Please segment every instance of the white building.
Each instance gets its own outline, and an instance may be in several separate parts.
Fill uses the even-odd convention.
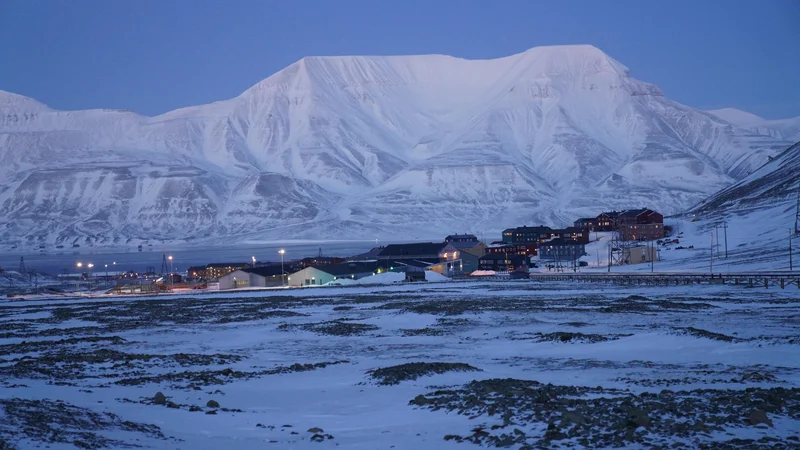
[[[282,267],[277,265],[252,268],[240,269],[229,273],[219,278],[219,289],[223,290],[253,287],[274,287],[284,285],[288,280],[288,273],[281,274]]]
[[[358,279],[385,271],[375,259],[369,261],[352,261],[339,264],[314,267],[308,267],[292,274],[288,278],[288,284],[291,286],[320,286],[341,279]]]

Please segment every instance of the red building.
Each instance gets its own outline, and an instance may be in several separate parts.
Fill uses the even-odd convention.
[[[620,239],[624,241],[645,241],[656,240],[664,237],[664,232],[663,215],[652,210],[646,209],[628,210],[620,213],[617,219],[617,230],[620,235]]]
[[[594,231],[612,231],[616,230],[617,224],[617,220],[621,212],[613,211],[609,212],[604,212],[597,216]]]

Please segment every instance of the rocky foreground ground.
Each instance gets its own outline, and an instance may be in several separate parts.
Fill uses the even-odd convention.
[[[0,303],[0,449],[49,448],[217,448],[234,443],[240,448],[343,446],[349,448],[467,448],[474,446],[522,448],[800,448],[800,294],[719,287],[632,290],[525,283],[445,284],[438,287],[304,290],[294,295],[90,300],[80,299]]]

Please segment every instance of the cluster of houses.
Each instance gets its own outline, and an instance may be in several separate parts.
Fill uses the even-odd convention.
[[[407,281],[425,280],[425,271],[433,271],[449,277],[490,272],[527,275],[530,266],[537,264],[531,260],[538,256],[538,261],[575,263],[586,254],[585,247],[590,241],[590,232],[615,231],[620,241],[640,241],[661,239],[664,235],[663,215],[649,209],[605,212],[593,218],[580,218],[572,226],[557,230],[546,226],[525,226],[503,230],[502,240],[486,244],[472,234],[451,234],[441,242],[395,244],[377,247],[366,253],[348,258],[326,257],[307,258],[280,264],[259,265],[246,263],[219,263],[189,268],[188,277],[195,279],[218,280],[220,289],[285,286],[316,286],[343,283],[347,280],[356,280],[386,272],[403,272]],[[629,250],[629,260],[645,262],[636,250]]]
[[[661,239],[665,236],[663,215],[649,209],[644,208],[632,210],[605,212],[594,218],[582,218],[575,221],[575,227],[583,228],[592,231],[617,231],[621,241],[649,241]]]

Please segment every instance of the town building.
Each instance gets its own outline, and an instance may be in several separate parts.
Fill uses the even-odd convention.
[[[560,229],[552,230],[551,235],[551,239],[561,239],[568,240],[584,244],[588,244],[590,240],[590,234],[589,230],[585,228],[573,227],[568,227],[564,229]]]
[[[240,263],[212,263],[207,265],[205,271],[205,279],[216,280],[234,271],[251,267],[249,263]]]
[[[476,243],[480,241],[475,235],[469,234],[452,234],[454,235],[449,235],[445,238],[445,242],[450,244],[458,242],[459,243]]]
[[[479,257],[482,256],[486,253],[486,244],[478,240],[478,238],[471,234],[464,234],[462,235],[456,234],[454,235],[450,235],[445,238],[445,242],[461,252],[468,252]]]
[[[445,237],[445,242],[457,250],[455,259],[460,259],[461,263],[453,269],[457,272],[470,273],[478,269],[478,264],[479,258],[487,253],[487,246],[484,242],[479,241],[477,237],[471,234],[456,234]],[[446,272],[445,275],[450,276]]]
[[[206,278],[206,266],[191,266],[187,271],[187,277],[191,279],[202,279]]]
[[[617,230],[622,241],[647,241],[660,239],[664,237],[664,232],[663,215],[652,210],[644,208],[643,209],[629,210],[620,213],[617,219]]]
[[[580,218],[574,222],[574,227],[584,229],[591,231],[596,231],[595,229],[598,224],[598,218]]]
[[[548,240],[551,238],[552,228],[544,226],[533,227],[524,226],[520,227],[507,229],[503,231],[502,242],[510,244],[540,243]]]
[[[219,289],[222,290],[252,287],[276,287],[285,284],[287,276],[282,270],[280,265],[270,265],[236,270],[225,275],[219,278]]]
[[[421,262],[433,264],[439,263],[445,261],[452,261],[458,259],[460,251],[448,243],[444,242],[442,243],[423,243],[397,244],[387,245],[380,253],[377,258],[385,268],[402,263],[415,262]]]
[[[458,259],[446,260],[436,263],[430,264],[422,268],[425,270],[435,272],[447,277],[450,277],[464,273],[463,260],[460,258],[467,253],[459,253]]]
[[[557,238],[559,239],[554,239],[544,244],[539,247],[539,256],[540,260],[557,261],[562,261],[564,262],[576,260],[585,255],[585,245],[579,242]]]
[[[615,231],[617,224],[617,219],[620,213],[616,211],[611,211],[609,212],[604,212],[597,216],[596,220],[595,231],[602,231],[606,232],[611,231]]]
[[[315,257],[307,257],[302,259],[296,264],[301,268],[309,267],[314,266],[314,267],[318,266],[339,264],[345,261],[344,258],[336,257],[328,257],[319,256]]]
[[[657,260],[657,250],[655,246],[651,246],[641,245],[642,246],[630,247],[624,247],[621,249],[622,255],[622,261],[626,264],[637,264],[648,263]]]
[[[479,263],[479,270],[484,271],[506,272],[519,271],[524,271],[528,269],[527,259],[524,255],[512,254],[489,253],[480,258]]]
[[[287,277],[287,283],[291,286],[321,286],[342,279],[350,279],[355,280],[386,271],[382,266],[381,261],[375,260],[369,260],[367,261],[350,261],[338,264],[315,267],[308,267],[293,273]],[[392,266],[389,270],[396,270]]]
[[[527,244],[494,244],[487,247],[487,253],[500,254],[517,254],[532,257],[538,255],[538,244],[532,243]]]
[[[455,272],[461,272],[465,274],[468,274],[476,270],[478,270],[480,257],[484,255],[477,255],[464,250],[459,254],[460,264]],[[449,276],[448,273],[444,275]]]

